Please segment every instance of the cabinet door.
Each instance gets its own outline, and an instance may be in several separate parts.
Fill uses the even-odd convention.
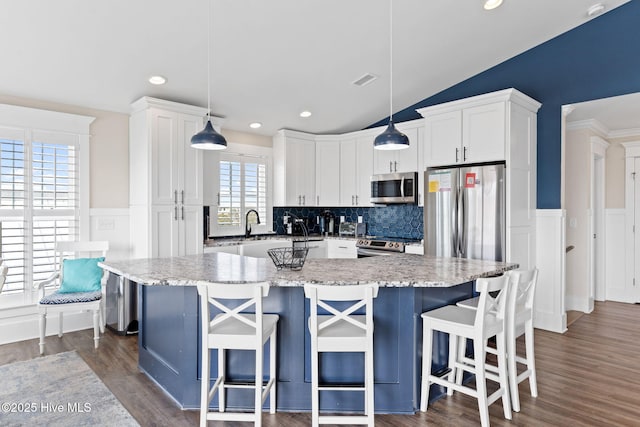
[[[393,173],[394,165],[394,161],[396,161],[396,150],[378,150],[374,149],[373,152],[374,165],[373,170],[374,174],[378,174]],[[373,138],[371,142],[373,148]]]
[[[177,113],[164,111],[157,109],[151,109],[152,173],[152,204],[174,204],[178,194],[179,187],[177,170],[179,170],[179,157],[177,149],[178,129]]]
[[[296,172],[293,177],[298,183],[299,194],[302,196],[302,206],[315,206],[316,202],[315,195],[315,143],[312,141],[302,141],[300,144],[300,149],[298,152],[299,157],[298,158]]]
[[[504,160],[505,156],[506,126],[505,128],[505,102],[498,102],[491,104],[463,109],[463,128],[462,139],[463,145],[462,162],[478,162]]]
[[[338,206],[340,202],[341,184],[340,179],[341,163],[343,160],[340,156],[341,152],[340,141],[317,140],[315,145],[316,167],[316,206]]]
[[[178,170],[176,171],[179,180],[178,187],[180,203],[191,205],[201,205],[203,202],[203,179],[202,150],[192,148],[190,144],[191,136],[203,129],[202,118],[183,114],[180,114],[178,118],[178,138],[177,142],[178,146]]]
[[[356,204],[356,197],[358,190],[358,169],[357,171],[358,161],[357,156],[358,148],[356,139],[348,139],[340,142],[340,206],[352,206]]]
[[[395,157],[393,167],[393,172],[414,172],[418,170],[419,166],[418,155],[418,127],[408,127],[398,126],[399,130],[405,134],[409,139],[410,144],[408,148],[395,151]]]
[[[366,207],[371,206],[370,198],[371,192],[371,175],[373,175],[374,155],[373,141],[369,138],[358,138],[357,142],[356,165],[356,170],[357,188],[355,200],[356,205]]]
[[[180,238],[177,219],[179,209],[177,205],[170,205],[157,205],[152,207],[151,212],[152,217],[151,220],[152,225],[151,230],[151,238],[154,242],[151,246],[151,258],[161,258],[179,256],[179,240]]]
[[[178,255],[182,256],[200,254],[203,250],[203,211],[201,206],[197,205],[183,205],[179,207],[177,224],[179,231],[179,240]]]
[[[424,166],[434,166],[451,165],[461,161],[460,153],[462,141],[462,112],[459,110],[426,117],[425,121],[424,162]]]
[[[312,141],[294,138],[287,138],[285,145],[285,197],[286,205],[291,206],[315,206],[315,143]]]

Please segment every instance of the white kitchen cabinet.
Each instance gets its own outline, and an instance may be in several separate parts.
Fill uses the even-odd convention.
[[[292,243],[290,239],[265,239],[267,240],[253,241],[249,241],[244,243],[238,247],[238,254],[244,256],[260,258],[269,258],[267,250],[275,248],[291,247]]]
[[[327,243],[326,239],[321,241],[310,241],[307,243],[309,250],[307,255],[307,259],[327,259]]]
[[[344,139],[340,141],[340,206],[370,206],[370,177],[373,172],[373,150],[372,139],[361,136]]]
[[[357,253],[356,240],[336,239],[327,239],[327,257],[331,259],[332,258],[357,258]]]
[[[202,152],[190,147],[190,137],[202,129],[206,109],[148,97],[143,97],[132,104],[132,112],[130,118],[130,225],[134,257],[140,258],[190,255],[202,252],[203,230],[202,207],[203,197]]]
[[[374,174],[378,174],[402,172],[415,172],[419,170],[420,163],[418,157],[418,127],[424,126],[421,120],[408,122],[400,123],[395,127],[409,138],[410,144],[408,148],[397,150],[377,150],[373,149],[373,140],[375,137],[371,139],[371,146],[373,150],[374,166]],[[380,128],[380,133],[385,129]]]
[[[332,137],[319,137],[316,138],[315,144],[316,196],[316,206],[339,206],[341,201],[341,194],[342,190],[340,173],[342,160],[340,155],[341,153],[340,141]]]
[[[287,130],[279,130],[273,139],[274,179],[274,206],[315,206],[315,136],[310,134]]]
[[[425,119],[424,166],[440,166],[506,160],[511,137],[510,109],[513,104],[521,105],[530,110],[535,109],[529,101],[530,99],[513,88],[501,91],[429,107],[417,110]]]

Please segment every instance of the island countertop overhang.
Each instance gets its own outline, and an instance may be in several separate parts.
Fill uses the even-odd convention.
[[[472,281],[480,277],[496,275],[518,267],[517,264],[492,261],[404,254],[353,259],[308,259],[301,270],[296,271],[284,270],[277,270],[270,259],[249,257],[223,253],[208,253],[181,257],[106,261],[98,264],[108,271],[137,283],[152,286],[195,286],[199,283],[247,283],[265,281],[276,287],[297,287],[309,283],[336,285],[375,283],[384,287],[448,287]]]

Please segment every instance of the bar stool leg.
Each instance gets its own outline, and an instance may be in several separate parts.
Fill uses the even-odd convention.
[[[433,331],[425,318],[423,321],[423,343],[422,364],[421,399],[420,410],[423,412],[427,411],[428,402],[430,387],[429,377],[431,373],[432,355],[432,347]]]
[[[366,399],[365,408],[365,413],[367,416],[369,427],[374,427],[374,373],[373,350],[373,343],[371,338],[365,356],[366,357],[365,370],[366,391],[365,394]]]
[[[254,393],[255,397],[255,427],[261,427],[262,405],[262,395],[263,373],[263,360],[264,346],[260,344],[256,349],[255,376],[255,389]]]
[[[486,354],[485,353],[484,340],[475,339],[473,340],[474,352],[475,377],[479,412],[482,426],[489,426],[489,417],[487,393],[486,385],[485,370],[484,366]]]
[[[318,375],[318,361],[319,355],[313,339],[312,341],[311,358],[312,380],[312,427],[319,427],[319,392],[318,388],[319,384]]]
[[[518,383],[516,344],[516,340],[513,325],[512,323],[507,327],[509,328],[507,348],[508,377],[511,396],[512,407],[515,412],[520,412],[519,392],[518,387],[519,381]]]
[[[505,336],[504,332],[497,335],[496,339],[498,364],[499,382],[500,386],[503,390],[502,399],[504,415],[505,419],[512,420],[511,409],[511,402],[509,390],[509,383],[507,369],[507,364],[505,344]],[[515,357],[513,357],[514,361]]]
[[[532,397],[538,397],[537,383],[535,363],[534,338],[534,330],[532,320],[528,320],[525,325],[525,335],[526,351],[527,367],[530,372],[529,377],[530,389]]]
[[[219,412],[225,412],[226,405],[225,404],[226,390],[225,386],[226,374],[225,366],[226,368],[225,355],[226,350],[219,348],[218,351],[218,377],[221,379],[219,383],[218,390],[219,408]]]
[[[210,350],[204,344],[202,347],[202,357],[201,380],[201,393],[200,416],[200,427],[205,427],[207,424],[207,415],[209,403],[209,398],[208,400],[209,393],[210,371],[210,362],[209,358],[210,354]]]
[[[277,387],[276,364],[276,360],[277,356],[276,352],[277,340],[277,325],[269,339],[270,353],[270,381],[273,380],[270,391],[270,413],[275,415],[276,411],[276,393]]]

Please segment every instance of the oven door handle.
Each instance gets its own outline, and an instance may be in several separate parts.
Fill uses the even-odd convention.
[[[401,197],[402,198],[404,199],[405,195],[404,194],[404,186],[405,178],[404,175],[401,179],[400,187],[400,191]]]

